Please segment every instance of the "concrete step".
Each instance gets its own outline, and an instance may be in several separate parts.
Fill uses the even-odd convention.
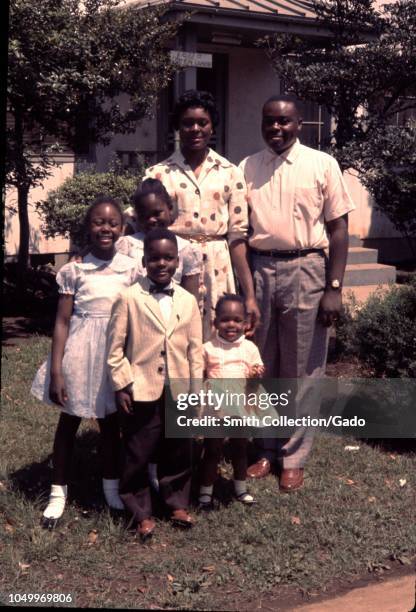
[[[394,283],[396,279],[396,271],[395,267],[376,263],[365,263],[363,264],[351,264],[347,265],[344,280],[344,286],[371,285]]]
[[[378,253],[377,249],[373,249],[361,247],[357,246],[358,247],[350,247],[349,246],[347,264],[373,263],[377,263]]]

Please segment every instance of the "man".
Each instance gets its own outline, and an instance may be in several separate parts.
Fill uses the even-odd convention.
[[[342,285],[348,250],[348,213],[355,208],[345,186],[338,163],[329,155],[300,144],[298,137],[302,127],[302,119],[295,99],[289,96],[274,96],[263,105],[262,134],[267,147],[261,151],[244,159],[240,165],[247,181],[250,210],[251,235],[249,239],[257,301],[262,315],[261,325],[257,332],[257,341],[266,369],[266,377],[292,378],[323,377],[325,372],[328,342],[328,328],[338,318],[342,304]],[[303,484],[303,468],[312,445],[312,435],[304,430],[298,430],[288,439],[258,439],[259,461],[248,468],[248,475],[255,478],[265,477],[270,471],[270,462],[281,459],[280,489],[287,492],[299,489]],[[324,252],[329,246],[328,260]]]

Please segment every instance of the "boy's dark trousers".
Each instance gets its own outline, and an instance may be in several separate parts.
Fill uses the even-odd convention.
[[[191,439],[181,439],[165,438],[165,397],[164,392],[158,400],[149,402],[133,402],[131,415],[121,414],[121,425],[123,440],[123,455],[122,472],[119,491],[122,501],[135,520],[140,521],[150,517],[152,513],[151,494],[148,473],[148,463],[157,450],[158,462],[158,473],[160,492],[160,496],[170,510],[181,509],[186,509],[189,504],[191,477]]]

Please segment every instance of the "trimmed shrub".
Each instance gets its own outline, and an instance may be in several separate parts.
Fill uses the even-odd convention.
[[[354,299],[348,300],[337,326],[337,351],[356,356],[365,364],[374,370],[375,376],[386,377],[416,377],[416,280],[412,279],[408,285],[394,286],[387,292],[379,290],[372,295],[362,308],[358,309]]]
[[[56,189],[49,192],[46,200],[37,203],[37,208],[41,215],[43,221],[42,230],[47,237],[54,237],[60,234],[70,238],[76,246],[83,246],[85,240],[82,223],[87,207],[99,196],[105,194],[117,199],[124,209],[131,205],[131,197],[137,185],[143,174],[143,167],[139,165],[138,172],[121,171],[116,168],[104,173],[100,173],[90,169],[79,173],[67,179]]]

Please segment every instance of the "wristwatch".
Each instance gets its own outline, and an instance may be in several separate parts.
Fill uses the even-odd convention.
[[[340,291],[342,288],[342,284],[340,280],[338,279],[334,279],[329,282],[329,286],[331,289]]]

